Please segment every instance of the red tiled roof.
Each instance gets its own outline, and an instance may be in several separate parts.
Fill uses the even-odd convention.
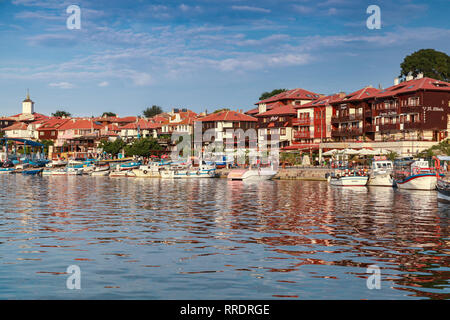
[[[273,107],[272,109],[263,113],[257,115],[255,116],[260,117],[278,115],[284,115],[295,114],[297,113],[294,107],[294,105],[290,104],[285,105],[279,102],[277,102]]]
[[[28,125],[22,122],[17,122],[9,126],[2,129],[3,131],[18,130],[27,130],[28,126]]]
[[[140,118],[137,122],[129,123],[119,128],[120,130],[125,129],[137,129],[138,127],[142,130],[149,129],[153,129],[158,128],[162,125],[159,123],[158,123],[145,119]]]
[[[341,95],[339,94],[335,94],[327,96],[326,96],[302,105],[298,105],[294,106],[295,109],[306,108],[324,106],[330,104],[341,99]]]
[[[71,119],[65,123],[58,128],[58,130],[62,130],[81,129],[100,129],[103,127],[95,121],[91,119]]]
[[[341,102],[356,101],[362,100],[373,97],[378,93],[381,91],[380,90],[375,88],[371,87],[368,86],[349,94],[346,96],[340,99],[333,101],[334,104],[336,102],[343,103]]]
[[[305,90],[301,88],[296,88],[298,89],[294,89],[283,92],[267,99],[259,101],[256,104],[266,103],[284,100],[288,99],[291,100],[312,100],[316,99],[320,97],[320,94]]]
[[[246,112],[244,113],[248,115],[253,115],[258,113],[259,112],[259,108],[258,107],[256,108],[252,109]]]
[[[377,97],[385,97],[392,96],[403,93],[419,91],[420,90],[427,90],[446,91],[450,92],[450,83],[426,77],[402,82],[400,84],[392,86],[388,88],[381,91],[374,96]]]
[[[64,124],[69,121],[70,121],[70,119],[52,118],[48,119],[50,120],[44,120],[42,124],[37,130],[40,131],[53,130],[57,129]]]
[[[194,121],[203,121],[201,122],[210,121],[215,121],[213,122],[222,121],[240,121],[255,122],[258,120],[257,119],[251,116],[234,111],[221,111],[221,112],[210,114],[204,117],[199,118]]]

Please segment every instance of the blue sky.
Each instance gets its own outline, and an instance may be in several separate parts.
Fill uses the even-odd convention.
[[[140,114],[145,107],[157,104],[167,111],[174,107],[186,107],[198,112],[225,107],[246,110],[251,109],[261,93],[276,88],[302,88],[324,94],[355,91],[366,85],[388,87],[400,71],[400,64],[406,55],[423,48],[430,48],[449,53],[450,43],[449,0],[425,1],[400,0],[396,1],[306,0],[251,1],[241,0],[130,1],[104,0],[91,1],[79,0],[0,0],[0,116],[20,113],[20,105],[28,87],[37,112],[48,114],[62,108],[78,116],[98,115],[106,111],[117,112],[120,116]],[[76,3],[81,9],[81,30],[69,30],[66,26],[66,7]],[[370,30],[366,27],[367,7],[373,3],[381,8],[381,30]]]

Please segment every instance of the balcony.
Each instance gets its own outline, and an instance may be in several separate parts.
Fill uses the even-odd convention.
[[[336,129],[332,131],[331,135],[333,136],[331,137],[353,136],[355,136],[362,135],[363,131],[362,128],[339,128],[341,129]]]
[[[309,126],[313,125],[313,119],[309,118],[305,119],[294,118],[292,121],[292,125],[295,126]]]
[[[403,126],[403,130],[417,130],[421,128],[422,122],[407,122],[409,123],[404,123]]]
[[[400,109],[402,114],[403,113],[418,113],[422,111],[422,108],[418,106],[403,106]]]
[[[372,109],[367,109],[366,111],[365,109],[364,116],[367,117],[373,117],[374,115],[374,113]]]
[[[388,124],[383,124],[379,125],[380,131],[391,131],[400,130],[400,124],[398,123],[392,123]]]
[[[363,118],[363,113],[355,113],[357,114],[353,114],[338,116],[333,116],[331,120],[332,123],[347,122],[362,120]]]
[[[307,132],[298,132],[294,133],[294,139],[308,139],[313,138],[312,133],[309,131],[305,131]]]

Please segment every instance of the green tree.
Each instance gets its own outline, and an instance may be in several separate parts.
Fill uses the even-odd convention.
[[[400,66],[401,70],[400,76],[406,76],[411,71],[413,76],[417,76],[417,74],[422,72],[424,76],[444,81],[450,81],[450,57],[446,53],[437,51],[433,49],[423,49],[413,53],[410,55],[406,56]]]
[[[102,150],[108,154],[114,155],[114,156],[120,153],[122,149],[126,146],[126,143],[121,139],[119,138],[112,142],[107,140],[102,140],[99,146]]]
[[[54,113],[52,113],[52,116],[55,117],[71,117],[71,114],[68,112],[60,110],[58,110]]]
[[[117,114],[112,112],[104,112],[102,115],[102,117],[117,117]]]
[[[43,139],[45,140],[39,140],[38,142],[44,145],[44,153],[47,154],[48,154],[49,147],[54,145],[54,141],[53,140],[49,140]]]
[[[126,156],[140,156],[147,157],[153,154],[158,153],[154,151],[159,151],[163,149],[158,143],[156,139],[152,138],[146,138],[142,139],[139,139],[134,141],[131,145],[127,145],[125,148],[125,152]]]
[[[6,133],[2,130],[0,130],[0,138],[3,138],[5,134]]]
[[[287,89],[275,89],[270,92],[266,92],[262,93],[260,97],[259,96],[259,100],[264,100],[281,93],[287,91]]]
[[[146,108],[143,112],[143,114],[146,118],[150,118],[158,114],[161,114],[163,112],[161,107],[156,105],[154,105],[151,107]]]
[[[393,161],[400,156],[399,155],[398,153],[394,151],[390,151],[387,155],[387,158],[392,161]]]
[[[212,113],[218,113],[224,111],[230,111],[230,109],[228,108],[224,108],[216,110]]]

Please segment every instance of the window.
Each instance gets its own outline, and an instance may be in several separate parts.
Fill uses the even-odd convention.
[[[412,97],[408,98],[408,105],[411,106],[419,106],[420,101],[419,98],[420,97]]]
[[[280,135],[286,135],[286,128],[280,128]]]

